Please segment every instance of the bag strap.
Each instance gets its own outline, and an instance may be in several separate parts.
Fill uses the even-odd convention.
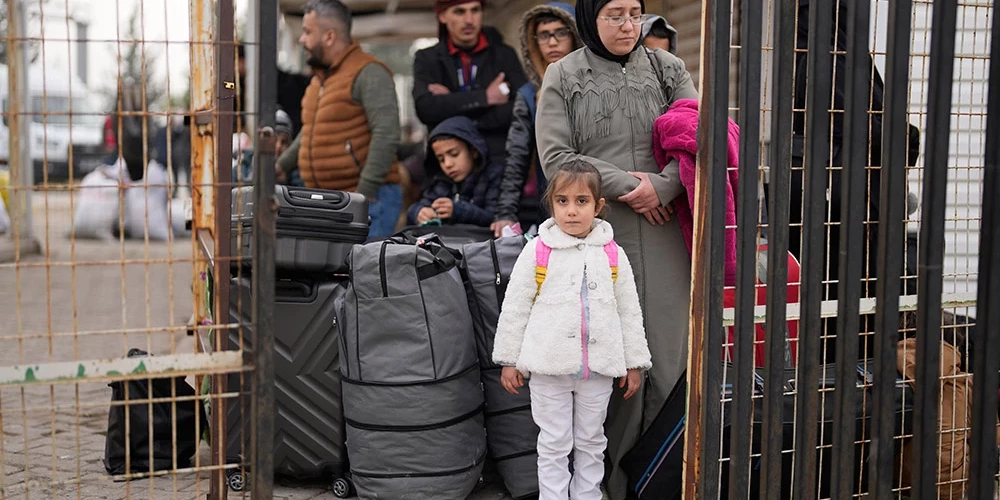
[[[618,275],[618,266],[619,256],[618,247],[615,241],[611,240],[602,247],[607,255],[611,270],[611,274],[613,283],[617,281]]]
[[[518,89],[518,93],[525,99],[532,120],[534,120],[536,115],[537,102],[536,101],[536,91],[534,87],[531,83],[527,83]]]
[[[535,278],[537,286],[536,293],[536,299],[540,291],[541,287],[545,279],[549,260],[552,249],[539,238],[536,238],[535,257],[536,261],[535,272]],[[602,247],[607,256],[610,265],[612,281],[616,283],[618,275],[619,251],[616,243],[613,239]]]
[[[535,257],[536,261],[535,274],[535,279],[537,284],[536,295],[536,299],[540,292],[541,286],[545,279],[550,255],[552,249],[541,240],[541,238],[536,238]]]
[[[666,91],[663,72],[659,63],[653,55],[653,51],[647,48],[643,47],[649,61],[657,77],[657,82],[660,88],[661,93],[665,100],[665,106],[671,103]]]

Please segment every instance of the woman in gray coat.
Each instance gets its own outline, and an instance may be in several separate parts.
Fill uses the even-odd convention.
[[[624,401],[619,391],[613,398],[605,426],[611,468],[608,475],[608,492],[612,500],[625,499],[625,477],[617,463],[651,421],[686,367],[690,297],[690,258],[678,224],[671,220],[665,206],[683,191],[676,160],[661,169],[653,157],[652,124],[676,99],[699,97],[682,60],[663,50],[648,51],[639,44],[643,6],[640,0],[579,0],[576,6],[576,23],[585,46],[547,68],[540,93],[537,116],[536,139],[544,172],[550,176],[562,164],[580,158],[596,166],[601,173],[604,193],[608,200],[606,219],[613,225],[618,243],[624,248],[635,270],[653,364],[641,396]]]

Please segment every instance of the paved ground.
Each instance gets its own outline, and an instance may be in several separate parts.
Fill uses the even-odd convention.
[[[192,243],[185,238],[172,244],[129,241],[124,243],[81,241],[72,244],[66,235],[71,220],[67,195],[50,194],[47,209],[41,196],[34,200],[34,227],[43,247],[43,255],[23,259],[16,263],[0,263],[0,366],[57,361],[98,359],[124,355],[130,347],[139,347],[155,354],[193,352],[193,342],[183,328],[192,311],[191,268]],[[111,390],[103,383],[63,384],[0,388],[0,499],[51,498],[55,499],[204,498],[208,490],[208,472],[186,471],[158,478],[113,483],[102,465]],[[325,484],[280,484],[276,488],[275,498],[290,500],[333,498]],[[500,500],[508,498],[492,479],[469,500]],[[198,458],[201,465],[209,463],[208,446],[202,443]],[[123,334],[122,329],[156,329],[160,331]],[[230,498],[248,498],[250,494],[232,494]],[[99,332],[76,336],[72,332]]]

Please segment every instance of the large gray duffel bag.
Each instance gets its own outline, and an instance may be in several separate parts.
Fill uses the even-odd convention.
[[[508,393],[500,384],[501,367],[492,362],[493,345],[502,302],[512,269],[525,244],[525,237],[515,236],[494,240],[465,244],[462,248],[464,259],[463,270],[479,355],[481,375],[486,400],[485,420],[489,453],[509,493],[516,499],[538,495],[536,440],[539,431],[531,416],[530,393],[527,385],[519,390],[518,396]]]
[[[351,279],[336,305],[342,342],[341,367],[348,453],[354,482],[360,498],[386,498],[404,500],[464,500],[478,483],[486,453],[483,413],[484,402],[471,318],[460,270],[461,256],[432,237],[418,245],[396,237],[355,247],[348,258]]]

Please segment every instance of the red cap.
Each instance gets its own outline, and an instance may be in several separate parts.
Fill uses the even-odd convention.
[[[479,3],[482,5],[486,4],[484,0],[435,0],[435,12],[440,13],[454,6],[469,3]]]

